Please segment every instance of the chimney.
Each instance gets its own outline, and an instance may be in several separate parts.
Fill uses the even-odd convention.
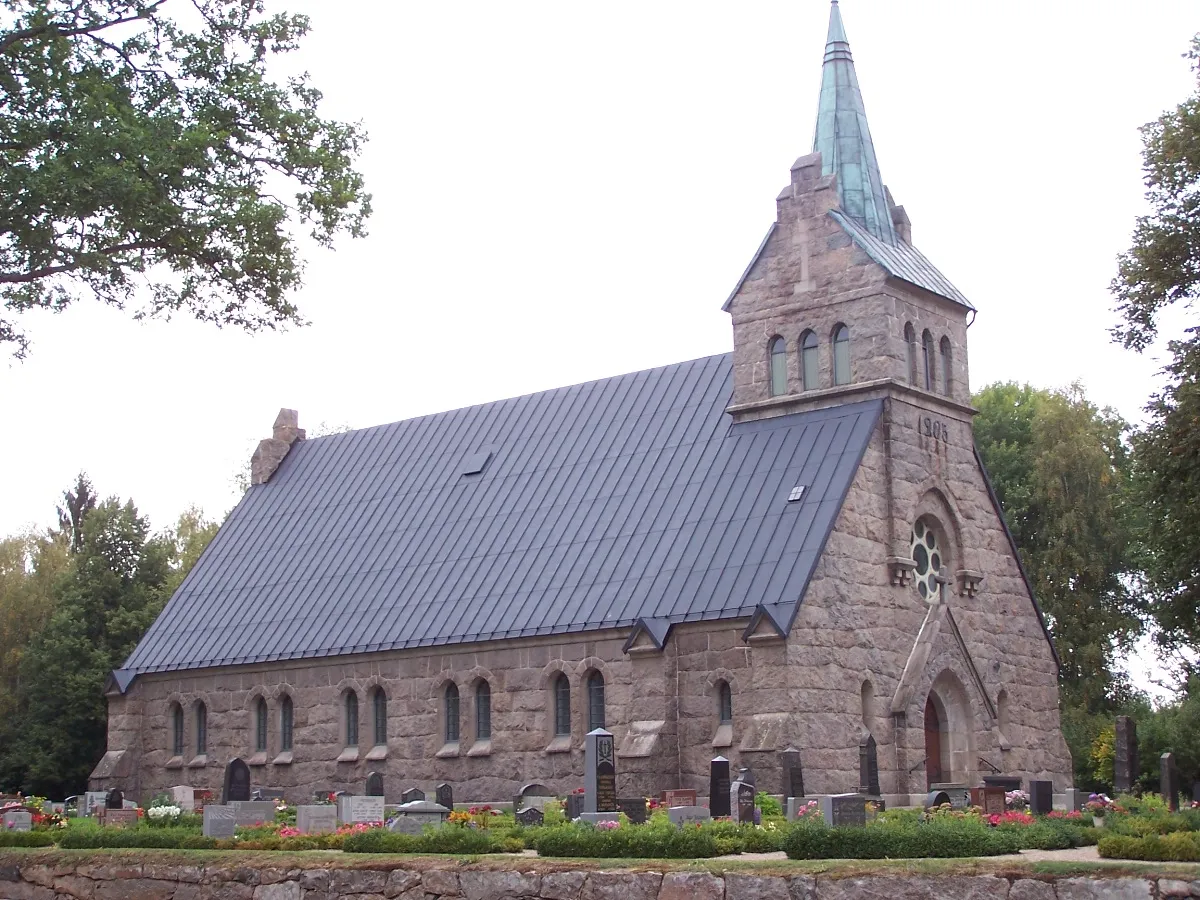
[[[251,486],[267,483],[287,455],[292,444],[305,439],[305,430],[298,428],[298,411],[286,408],[281,409],[274,422],[272,438],[262,439],[253,455],[251,462]]]

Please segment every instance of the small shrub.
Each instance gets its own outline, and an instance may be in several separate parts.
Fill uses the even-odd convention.
[[[895,821],[884,824],[872,823],[864,827],[828,827],[821,823],[804,823],[791,828],[782,840],[783,849],[791,859],[817,859],[840,858],[864,859],[899,858],[952,858],[1001,855],[1017,852],[1021,847],[1020,839],[1011,831],[989,828],[977,820],[938,818],[928,822],[914,825]]]
[[[0,848],[19,847],[33,848],[53,846],[56,840],[55,835],[49,832],[41,831],[18,832],[12,831],[0,831]]]
[[[760,809],[764,818],[770,816],[781,817],[785,814],[781,803],[774,797],[764,792],[756,793],[755,802],[756,807]]]
[[[1114,835],[1101,838],[1098,845],[1099,855],[1104,858],[1155,861],[1192,862],[1200,861],[1200,834],[1189,832],[1175,832],[1163,836],[1151,835],[1144,837],[1137,837],[1125,835]]]

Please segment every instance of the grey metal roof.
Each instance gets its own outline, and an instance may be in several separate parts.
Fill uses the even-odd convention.
[[[735,425],[725,411],[731,393],[731,357],[722,355],[294,444],[270,482],[250,489],[117,675],[249,663],[629,626],[641,619],[670,623],[747,616],[762,607],[797,609],[879,415],[879,400]],[[491,457],[479,475],[464,474],[465,464],[490,451]],[[795,484],[807,484],[803,502],[786,502]]]
[[[951,300],[971,310],[975,309],[967,299],[923,254],[910,244],[900,240],[893,244],[880,240],[851,218],[836,210],[832,210],[828,213],[838,222],[860,248],[894,277],[908,282]]]

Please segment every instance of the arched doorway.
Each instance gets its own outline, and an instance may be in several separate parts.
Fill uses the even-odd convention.
[[[925,703],[924,719],[927,789],[931,789],[932,784],[944,782],[941,756],[942,740],[942,724],[932,694]]]

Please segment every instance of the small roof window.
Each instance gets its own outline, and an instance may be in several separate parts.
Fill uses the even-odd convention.
[[[464,476],[481,474],[485,469],[493,457],[494,453],[490,450],[481,450],[469,455],[463,463],[460,475]]]
[[[789,503],[799,502],[803,497],[806,487],[805,485],[798,485],[793,487],[787,498]]]

